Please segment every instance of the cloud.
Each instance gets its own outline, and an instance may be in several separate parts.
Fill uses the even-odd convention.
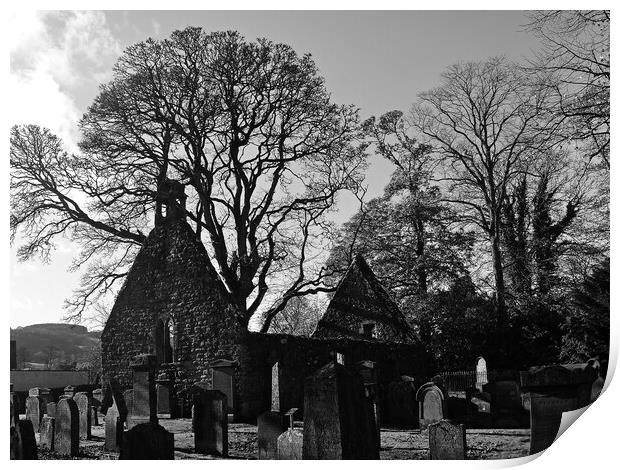
[[[12,122],[16,124],[35,123],[49,128],[64,140],[69,150],[75,150],[79,136],[77,125],[86,105],[96,93],[98,85],[110,77],[113,64],[121,51],[120,43],[113,35],[106,22],[104,12],[54,12],[14,11],[9,25],[11,74],[9,84],[11,88],[9,110]]]

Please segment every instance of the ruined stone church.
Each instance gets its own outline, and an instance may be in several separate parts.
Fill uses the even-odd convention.
[[[338,360],[353,368],[371,364],[373,379],[378,385],[396,380],[402,375],[426,377],[429,365],[427,353],[414,338],[400,310],[361,256],[356,257],[344,276],[312,338],[249,332],[240,333],[233,306],[229,302],[209,262],[206,250],[185,218],[185,197],[182,187],[170,185],[167,198],[156,210],[156,223],[137,256],[118,295],[101,336],[103,377],[115,378],[126,388],[131,387],[132,373],[129,362],[138,354],[148,353],[156,356],[159,375],[173,384],[174,394],[180,402],[187,398],[191,384],[205,382],[227,394],[229,407],[237,421],[254,421],[257,415],[273,406],[272,398],[277,395],[280,409],[303,408],[303,379],[329,361]],[[178,415],[185,413],[180,405]]]

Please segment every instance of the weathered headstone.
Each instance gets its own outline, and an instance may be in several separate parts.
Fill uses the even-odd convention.
[[[192,391],[193,404],[192,411],[192,422],[194,433],[195,452],[199,453],[223,456],[228,456],[228,429],[227,406],[227,398],[225,394],[218,390],[207,390],[198,386],[193,386]]]
[[[271,393],[271,411],[280,411],[280,395],[279,391],[280,383],[279,364],[277,361],[272,367]]]
[[[81,440],[91,439],[92,435],[91,433],[92,417],[91,411],[92,405],[90,396],[85,392],[79,392],[75,394],[74,399],[79,411],[79,435]]]
[[[402,426],[415,427],[417,428],[419,423],[418,406],[416,399],[416,389],[414,379],[406,376],[400,380],[389,383],[386,388],[384,404],[384,414],[385,420],[391,424]]]
[[[534,367],[525,372],[521,372],[521,387],[529,392],[530,412],[530,455],[543,451],[551,445],[557,436],[563,412],[576,410],[586,406],[590,403],[592,383],[596,380],[597,372],[590,364],[570,364],[564,365]]]
[[[18,455],[20,460],[37,460],[37,449],[35,433],[32,422],[29,420],[22,420],[20,419],[18,423],[19,447]]]
[[[92,393],[92,406],[91,410],[92,416],[92,425],[97,426],[99,425],[99,415],[101,408],[101,402],[103,397],[103,393],[102,389],[95,389]]]
[[[156,356],[148,354],[141,354],[134,357],[129,366],[133,369],[133,398],[130,410],[130,415],[128,423],[129,428],[141,423],[150,422],[157,423],[157,403],[155,377],[156,361]]]
[[[298,408],[293,408],[285,413],[285,417],[289,419],[289,429],[280,435],[277,439],[277,460],[301,460],[303,457],[303,433],[298,429],[294,429],[294,415]]]
[[[277,438],[277,460],[301,460],[303,457],[303,432],[298,429],[288,429]]]
[[[277,446],[278,438],[287,428],[287,420],[280,412],[274,411],[267,411],[258,416],[257,422],[258,444],[258,456],[259,460],[275,460],[277,457]]]
[[[47,403],[51,401],[51,390],[48,388],[39,387],[35,387],[30,389],[29,390],[29,396],[34,396],[39,397],[42,399],[43,403],[43,409],[45,410],[47,406]]]
[[[428,425],[429,435],[429,448],[431,460],[464,460],[466,457],[466,434],[464,425],[453,423],[448,420],[443,420]]]
[[[127,418],[128,413],[123,394],[119,384],[115,379],[111,379],[106,382],[101,406],[102,412],[105,412],[105,441],[104,448],[108,451],[119,452],[122,441],[123,426]]]
[[[362,378],[352,373],[339,363],[331,362],[321,368],[304,381],[304,408],[303,459],[379,459],[379,446],[373,411],[365,396]]]
[[[157,376],[156,382],[157,418],[177,418],[177,413],[175,412],[176,404],[176,399],[174,391],[174,381],[168,373],[163,373]]]
[[[79,412],[75,401],[71,398],[62,398],[57,404],[55,423],[54,448],[57,453],[64,456],[77,456],[79,449]]]
[[[447,394],[440,386],[433,382],[429,382],[420,387],[416,395],[416,399],[419,403],[419,423],[420,429],[426,429],[431,424],[439,421],[447,417],[447,406],[446,404]]]
[[[45,416],[41,422],[40,431],[40,436],[39,440],[41,447],[45,448],[51,451],[55,450],[54,449],[55,417]]]
[[[354,369],[362,378],[366,398],[369,402],[372,408],[375,421],[375,426],[377,433],[377,439],[379,443],[380,441],[381,409],[380,408],[378,388],[378,374],[376,362],[367,360],[357,362],[354,366]]]
[[[131,427],[130,423],[132,410],[133,406],[133,395],[134,397],[133,389],[128,389],[123,392],[123,396],[124,402],[126,405],[128,413],[126,421],[128,426]]]
[[[237,364],[236,362],[224,359],[218,359],[210,364],[212,375],[212,389],[220,391],[226,395],[227,399],[227,410],[231,412],[234,408],[234,402],[235,398],[234,393],[235,388],[234,385],[235,371]]]
[[[119,459],[132,460],[174,460],[174,434],[167,431],[159,424],[150,422],[135,425],[132,429],[123,433],[122,444]]]
[[[28,396],[26,399],[26,419],[31,421],[33,425],[35,432],[38,432],[40,423],[44,415],[46,410],[46,406],[44,406],[45,401],[41,397],[37,396]]]
[[[55,402],[48,402],[47,406],[46,415],[50,417],[55,417],[56,413],[56,409],[57,405]]]
[[[476,374],[476,388],[482,392],[484,385],[488,383],[488,377],[487,364],[485,358],[479,356],[476,361],[476,368],[475,366]]]

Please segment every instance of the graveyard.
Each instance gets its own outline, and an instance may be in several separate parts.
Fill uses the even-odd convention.
[[[568,413],[588,407],[601,395],[608,373],[610,332],[609,125],[609,11],[343,11],[214,12],[114,11],[36,12],[37,27],[23,28],[39,40],[18,45],[11,64],[23,89],[53,80],[36,98],[58,90],[65,97],[36,105],[32,123],[21,120],[10,129],[10,235],[12,260],[31,264],[11,264],[11,316],[10,459],[19,460],[503,460],[539,454],[552,446]],[[58,103],[60,123],[39,121]],[[59,52],[72,59],[48,72]],[[287,44],[268,39],[275,27]],[[49,323],[59,307],[64,324]],[[52,57],[39,68],[29,63]]]

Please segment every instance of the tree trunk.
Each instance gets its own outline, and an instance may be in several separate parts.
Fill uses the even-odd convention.
[[[497,325],[500,330],[506,325],[505,287],[502,261],[500,243],[500,236],[496,229],[496,232],[491,237],[494,276],[495,280],[496,293]]]

